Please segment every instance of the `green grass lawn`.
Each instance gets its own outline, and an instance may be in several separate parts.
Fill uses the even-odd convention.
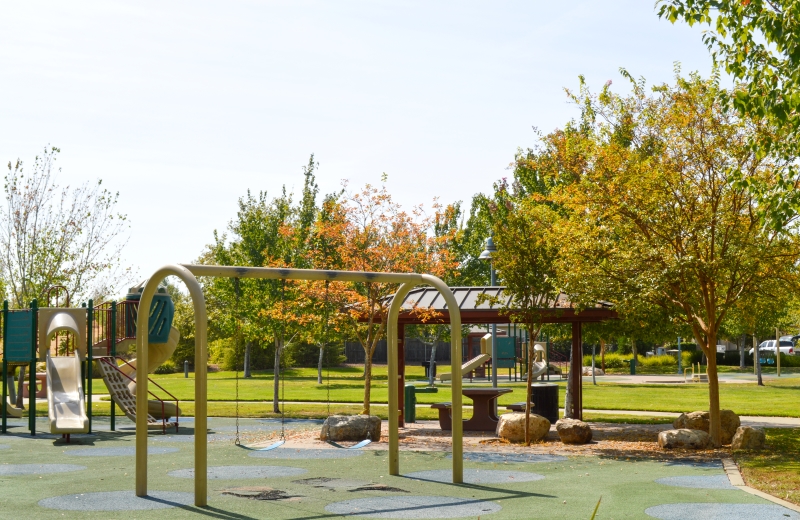
[[[708,387],[703,384],[670,385],[660,384],[628,384],[600,383],[596,386],[583,383],[583,406],[588,409],[619,410],[641,410],[667,412],[681,412],[707,409]],[[788,417],[799,416],[797,404],[800,400],[800,378],[769,380],[767,386],[759,387],[754,384],[720,384],[721,406],[742,415],[783,416]],[[300,368],[285,371],[285,401],[328,402],[327,380],[321,385],[317,384],[315,368]],[[330,396],[331,402],[357,404],[362,402],[364,387],[361,369],[354,367],[339,367],[331,369]],[[253,378],[239,380],[239,402],[252,402],[254,410],[265,408],[256,402],[272,400],[272,372],[254,372]],[[211,405],[220,410],[229,410],[226,402],[235,401],[236,381],[234,372],[208,373],[208,397]],[[195,398],[193,373],[185,380],[182,374],[153,375],[152,378],[182,401],[191,401]],[[372,390],[372,403],[386,403],[388,399],[386,366],[375,366]],[[438,394],[418,394],[418,404],[451,401],[450,385],[437,384]],[[513,393],[502,395],[500,405],[524,400],[524,383],[502,384],[514,389]],[[415,381],[423,379],[423,368],[408,366],[406,380]],[[102,381],[95,380],[95,392],[105,391]],[[564,381],[561,382],[560,400],[564,398]],[[475,386],[487,384],[475,382]]]
[[[734,451],[734,457],[741,470],[747,484],[760,490],[782,499],[795,503],[800,505],[800,443],[800,429],[787,429],[770,428],[765,429],[766,437],[766,445],[764,450],[758,451]]]

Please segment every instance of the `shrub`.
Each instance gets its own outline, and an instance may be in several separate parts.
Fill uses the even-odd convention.
[[[177,365],[171,360],[168,360],[155,369],[154,374],[170,374],[174,373],[179,372]]]
[[[661,356],[639,357],[639,365],[643,367],[664,367],[675,366],[677,369],[677,360],[675,356],[669,355],[659,355]]]

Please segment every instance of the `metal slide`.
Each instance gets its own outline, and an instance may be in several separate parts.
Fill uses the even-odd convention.
[[[51,357],[49,351],[46,355],[48,400],[48,414],[50,425],[50,432],[56,434],[88,433],[89,427],[89,422],[85,409],[85,401],[81,375],[81,362],[77,350],[73,356]]]

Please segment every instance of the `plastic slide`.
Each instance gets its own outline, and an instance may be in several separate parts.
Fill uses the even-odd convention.
[[[487,361],[492,358],[487,354],[479,354],[479,355],[469,360],[463,364],[461,368],[462,372],[462,375],[476,369]],[[448,372],[449,373],[443,373],[438,376],[438,380],[443,381],[452,380],[452,374]]]
[[[16,382],[13,374],[8,377],[7,383],[8,393],[6,411],[8,416],[17,418],[21,418],[26,412],[25,408],[20,408],[16,406]]]
[[[50,432],[56,434],[86,433],[89,429],[89,422],[85,410],[85,401],[81,375],[81,362],[78,352],[74,352],[74,356],[51,357],[48,351],[46,358],[48,399],[48,415],[50,423]]]
[[[171,326],[168,338],[166,343],[149,343],[147,373],[151,373],[162,364],[171,357],[175,350],[180,339],[180,334],[177,328]],[[137,362],[136,358],[127,362],[127,364],[120,367],[121,370],[130,377],[135,378]]]

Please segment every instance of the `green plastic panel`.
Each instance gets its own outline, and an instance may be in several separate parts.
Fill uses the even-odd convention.
[[[514,338],[508,337],[497,337],[497,364],[498,368],[513,368],[515,365],[515,360],[516,354],[515,349]]]
[[[7,313],[7,337],[5,343],[4,353],[6,361],[13,362],[31,362],[31,356],[32,331],[33,323],[33,313],[30,311],[13,311]]]

